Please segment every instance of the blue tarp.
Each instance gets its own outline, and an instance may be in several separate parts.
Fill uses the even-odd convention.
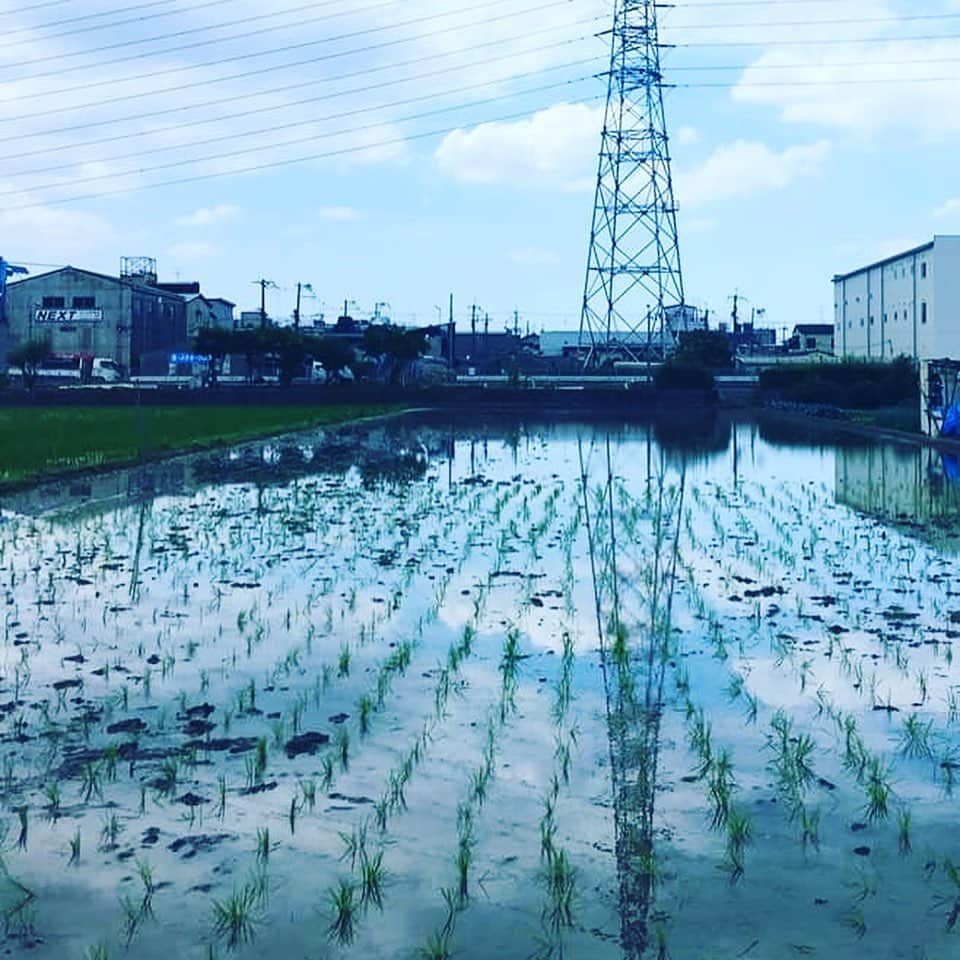
[[[944,416],[943,424],[941,434],[948,437],[960,436],[960,408],[955,402],[947,410]]]

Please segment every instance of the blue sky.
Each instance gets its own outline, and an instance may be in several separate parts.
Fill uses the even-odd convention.
[[[255,309],[258,277],[275,281],[267,303],[274,316],[289,316],[297,281],[313,285],[304,312],[336,316],[344,298],[362,315],[384,300],[397,322],[432,321],[453,291],[461,324],[476,302],[499,330],[516,309],[532,330],[578,327],[605,83],[595,75],[605,69],[612,0],[285,0],[111,0],[0,0],[0,254],[15,262],[76,265],[116,273],[121,255],[154,255],[164,278],[199,279],[205,291]],[[663,17],[667,95],[687,300],[725,315],[735,289],[779,328],[831,318],[831,276],[940,234],[960,232],[960,189],[955,158],[960,137],[960,0],[680,0]]]

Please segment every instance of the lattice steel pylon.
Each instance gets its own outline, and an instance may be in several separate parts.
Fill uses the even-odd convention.
[[[594,365],[606,358],[650,359],[667,353],[675,341],[670,316],[684,316],[684,293],[663,94],[656,0],[615,0],[607,99],[581,319],[580,346],[586,349],[586,365]]]

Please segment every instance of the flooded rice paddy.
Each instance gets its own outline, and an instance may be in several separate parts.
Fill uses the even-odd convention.
[[[420,417],[308,434],[15,493],[0,499],[3,642],[0,669],[0,796],[4,810],[0,899],[8,955],[44,958],[444,958],[949,958],[960,950],[960,848],[956,829],[960,768],[960,689],[952,659],[960,628],[960,504],[954,463],[930,451],[797,433],[783,424],[495,424]]]

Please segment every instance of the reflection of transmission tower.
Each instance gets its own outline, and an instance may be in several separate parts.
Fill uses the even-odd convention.
[[[662,355],[674,344],[670,314],[678,312],[682,323],[684,297],[662,88],[656,0],[615,0],[611,61],[580,333],[580,346],[588,349],[588,366],[609,357],[648,358]]]

